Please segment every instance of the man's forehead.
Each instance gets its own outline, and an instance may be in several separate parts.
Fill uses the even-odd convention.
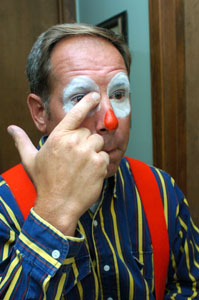
[[[121,54],[117,48],[109,41],[101,37],[93,36],[83,35],[81,36],[73,36],[65,38],[59,41],[55,46],[51,54],[51,58],[57,54],[57,52],[62,52],[60,53],[67,55],[69,59],[70,58],[82,56],[86,57],[89,60],[92,56],[96,59],[98,58],[99,54],[104,57],[105,60],[107,60],[109,56],[114,57],[112,56],[116,55],[120,57],[122,62],[124,63],[124,60]]]
[[[92,44],[98,46],[104,45],[108,45],[117,49],[111,42],[104,38],[99,36],[94,36],[88,35],[84,34],[86,35],[82,35],[70,36],[66,37],[60,40],[55,46],[56,47],[59,45],[66,45],[70,46],[73,45],[77,45],[77,46],[81,44],[83,47],[83,45]]]
[[[60,79],[62,77],[65,83],[70,81],[73,77],[80,76],[88,76],[92,78],[98,75],[102,79],[108,76],[111,79],[115,73],[120,72],[127,73],[126,66],[124,62],[123,58],[118,50],[110,43],[103,39],[96,37],[92,37],[83,36],[75,38],[75,37],[65,39],[59,42],[53,51],[51,58],[52,74],[54,73],[55,76]]]

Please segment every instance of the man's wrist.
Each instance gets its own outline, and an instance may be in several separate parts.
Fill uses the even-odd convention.
[[[37,217],[42,219],[42,221],[47,223],[50,228],[51,226],[55,229],[53,230],[57,230],[65,236],[70,236],[74,238],[77,225],[78,219],[76,216],[72,217],[72,215],[61,215],[56,213],[44,211],[35,206],[33,209],[33,212],[36,213]]]

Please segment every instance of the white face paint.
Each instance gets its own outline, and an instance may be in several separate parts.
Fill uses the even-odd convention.
[[[116,117],[120,118],[124,118],[129,115],[130,111],[131,111],[130,104],[129,96],[130,86],[128,78],[126,74],[122,72],[119,72],[113,77],[107,87],[107,95],[111,102]],[[64,102],[63,109],[67,114],[75,105],[77,103],[87,94],[91,92],[96,92],[100,93],[100,90],[98,86],[92,79],[87,76],[77,76],[71,80],[63,90],[63,104]],[[96,111],[100,110],[100,103],[97,107],[88,114],[88,117],[92,116]]]
[[[128,77],[125,73],[121,72],[119,72],[113,77],[108,85],[107,90],[107,94],[111,102],[114,113],[117,118],[123,118],[127,117],[130,113],[131,111],[129,95],[130,89],[130,85]]]
[[[78,76],[74,78],[73,78],[71,82],[64,88],[63,93],[63,104],[64,102],[63,108],[66,113],[67,113],[72,109],[74,105],[78,102],[87,94],[91,92],[98,92],[99,94],[99,88],[95,82],[93,80],[86,76]],[[93,113],[92,110],[89,115]],[[95,108],[94,112],[96,110]]]

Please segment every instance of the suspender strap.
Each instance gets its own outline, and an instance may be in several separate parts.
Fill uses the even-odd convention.
[[[28,215],[30,210],[33,206],[36,198],[36,191],[31,181],[23,167],[22,164],[18,164],[1,175],[8,184],[16,200],[24,218],[25,219],[26,219]]]
[[[152,241],[154,257],[154,268],[156,300],[162,300],[164,296],[167,274],[169,259],[169,242],[167,229],[162,201],[159,189],[154,175],[149,166],[142,162],[128,157],[127,158],[139,192],[143,206],[147,220]],[[9,186],[14,196],[25,219],[26,219],[31,208],[34,204],[36,197],[36,191],[30,179],[21,164],[19,164],[2,174],[2,176]]]
[[[161,195],[159,189],[157,182],[154,175],[152,171],[148,165],[140,161],[127,157],[133,175],[141,198],[142,203],[147,220],[152,241],[154,257],[154,268],[155,288],[156,300],[162,300],[164,297],[167,275],[169,260],[169,241],[167,228],[165,219],[164,212]]]

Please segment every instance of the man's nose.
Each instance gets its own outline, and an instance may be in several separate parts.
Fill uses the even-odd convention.
[[[99,110],[96,117],[97,117],[97,131],[100,132],[116,130],[118,126],[118,120],[115,114],[110,100],[108,97],[109,96],[103,96],[101,100]]]

